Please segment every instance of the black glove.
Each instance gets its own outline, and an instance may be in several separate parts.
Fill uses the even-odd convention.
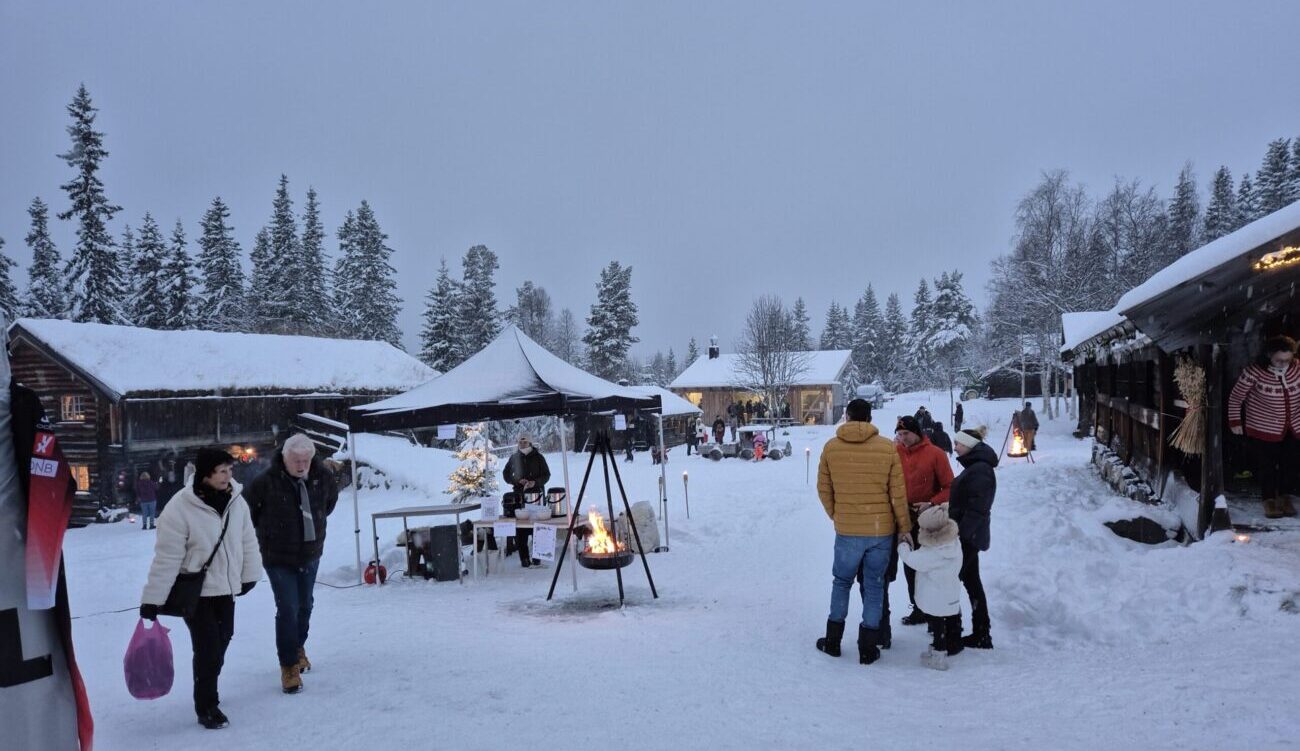
[[[257,582],[253,581],[254,582],[244,582],[241,587],[241,590],[238,596],[242,596],[246,594],[250,591],[256,586]]]
[[[158,605],[150,604],[141,604],[139,611],[141,619],[156,621],[158,616]]]

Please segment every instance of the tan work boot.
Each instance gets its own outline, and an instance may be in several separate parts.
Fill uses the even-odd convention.
[[[284,693],[291,694],[299,692],[303,687],[298,664],[290,666],[281,666],[281,673],[282,689]]]
[[[1270,498],[1265,500],[1264,505],[1266,519],[1276,519],[1284,516],[1282,502],[1277,498]]]
[[[300,647],[298,651],[298,661],[297,666],[300,673],[303,673],[311,671],[312,665],[305,652],[305,648]]]
[[[1282,516],[1292,517],[1296,516],[1296,510],[1293,504],[1290,496],[1281,496],[1279,499],[1280,508]]]

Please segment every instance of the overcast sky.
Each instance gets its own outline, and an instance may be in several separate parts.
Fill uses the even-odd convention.
[[[82,2],[0,0],[0,237],[24,268],[27,203],[38,194],[57,212],[68,204],[58,187],[71,173],[56,155],[67,148],[65,105],[83,80],[94,98],[110,155],[103,173],[109,197],[124,207],[114,229],[151,211],[166,228],[180,217],[194,237],[200,215],[215,194],[227,200],[244,251],[269,215],[277,177],[286,172],[299,210],[309,184],[319,191],[330,241],[345,211],[368,198],[394,246],[408,347],[415,347],[422,298],[443,255],[454,264],[471,244],[486,244],[501,257],[497,296],[505,307],[526,278],[547,287],[557,305],[586,317],[600,267],[613,258],[632,265],[641,355],[716,333],[730,346],[752,298],[763,291],[808,299],[817,331],[831,299],[851,305],[868,283],[909,300],[918,278],[958,268],[981,306],[990,260],[1010,245],[1014,204],[1044,169],[1062,167],[1099,192],[1118,174],[1154,182],[1166,195],[1185,159],[1193,160],[1203,189],[1217,164],[1254,172],[1271,138],[1300,135],[1300,2],[753,3],[693,2],[618,3]],[[56,222],[57,240],[66,255],[74,237],[68,222]]]

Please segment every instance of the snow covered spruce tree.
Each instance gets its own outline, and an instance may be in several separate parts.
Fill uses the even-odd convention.
[[[648,383],[660,387],[665,387],[672,379],[668,372],[667,361],[665,356],[662,351],[656,351],[650,360],[648,365],[645,369],[642,379],[642,383]]]
[[[137,293],[137,281],[133,272],[136,265],[137,251],[135,233],[130,225],[126,224],[123,228],[117,250],[118,266],[122,273],[123,279],[122,297],[124,314],[130,323],[134,324],[132,317],[132,305]]]
[[[447,493],[453,496],[455,502],[460,503],[475,497],[489,496],[494,494],[498,487],[497,457],[490,451],[493,447],[487,433],[486,423],[464,425],[465,438],[455,453],[456,458],[462,462],[450,475]]]
[[[552,347],[552,352],[569,364],[579,365],[582,358],[578,323],[576,317],[570,309],[564,307],[557,318],[553,334]]]
[[[268,227],[262,227],[256,235],[250,255],[252,269],[249,292],[246,304],[247,321],[246,330],[251,332],[266,333],[274,331],[276,327],[267,323],[268,316],[277,311],[274,301],[275,296],[281,293],[276,287],[271,259],[271,235]]]
[[[890,293],[885,306],[880,358],[882,365],[882,379],[890,391],[902,391],[904,377],[907,372],[904,344],[908,334],[908,322],[902,310],[900,298],[896,293]]]
[[[681,372],[673,347],[669,347],[665,362],[666,381],[670,382],[676,378]]]
[[[12,269],[17,265],[3,250],[5,243],[4,239],[0,236],[0,315],[6,325],[21,314],[21,303],[12,278]]]
[[[324,242],[325,232],[321,219],[317,194],[313,187],[309,187],[302,219],[302,231],[297,262],[293,269],[290,297],[290,305],[304,333],[325,334],[334,328],[333,314],[334,310],[327,292]]]
[[[294,308],[295,298],[296,266],[300,258],[300,250],[297,227],[288,190],[288,177],[282,173],[273,203],[273,211],[270,223],[264,228],[265,238],[260,232],[252,254],[253,268],[252,300],[256,312],[254,329],[262,333],[303,333],[305,312]]]
[[[459,285],[451,276],[445,258],[442,258],[435,283],[426,296],[421,333],[421,347],[419,358],[428,366],[440,372],[446,372],[457,365],[457,311],[459,307]]]
[[[1201,233],[1200,208],[1197,187],[1191,164],[1187,163],[1179,174],[1173,199],[1168,207],[1166,229],[1165,251],[1161,260],[1161,267],[1169,264],[1201,245]]]
[[[795,350],[791,347],[790,316],[780,298],[774,295],[761,295],[752,303],[736,346],[736,355],[732,382],[736,388],[759,394],[772,414],[777,414],[782,401],[787,395],[792,384],[808,369],[810,356],[806,350]]]
[[[495,272],[500,267],[496,254],[483,245],[475,245],[468,250],[462,260],[462,279],[459,298],[459,305],[456,311],[457,345],[457,363],[462,362],[480,351],[501,332],[500,316],[495,295]]]
[[[109,155],[103,144],[103,134],[93,128],[97,111],[83,83],[67,109],[73,121],[67,129],[72,141],[71,148],[60,156],[75,172],[74,178],[61,186],[69,198],[70,208],[57,216],[64,220],[76,220],[77,241],[64,273],[70,319],[83,322],[125,323],[122,274],[108,224],[121,208],[109,202],[98,174],[103,160]]]
[[[928,388],[936,383],[934,340],[937,330],[933,303],[926,279],[921,279],[914,295],[905,345],[905,359],[907,366],[906,383],[909,388]]]
[[[170,322],[170,285],[168,265],[170,258],[167,245],[157,222],[147,211],[142,220],[136,246],[134,265],[131,271],[134,282],[134,293],[129,306],[131,321],[137,326],[155,329],[167,329]]]
[[[201,220],[201,233],[198,242],[200,248],[197,262],[202,289],[197,296],[196,325],[205,329],[221,331],[242,331],[248,324],[248,312],[245,299],[244,274],[240,259],[241,249],[233,234],[233,229],[227,222],[230,215],[229,209],[219,196],[214,198]]]
[[[935,294],[931,312],[933,332],[932,342],[934,359],[945,386],[950,389],[959,386],[957,373],[969,360],[971,345],[978,326],[978,315],[972,302],[966,295],[962,286],[962,273],[955,270],[951,273],[945,272],[935,282]]]
[[[881,377],[881,367],[879,362],[880,346],[880,337],[883,326],[883,319],[873,287],[869,285],[856,305],[852,325],[852,343],[853,357],[858,377],[867,380],[873,380]]]
[[[401,349],[401,334],[396,322],[401,302],[396,293],[395,271],[390,262],[392,251],[373,211],[364,199],[354,214],[350,214],[339,232],[341,255],[338,262],[335,290],[343,290],[343,296],[335,301],[341,304],[336,314],[340,320],[342,334],[349,338],[386,341]]]
[[[827,312],[825,325],[819,341],[819,350],[837,350],[850,349],[852,345],[852,324],[848,311],[833,300]],[[793,338],[798,338],[796,333]]]
[[[1249,172],[1243,174],[1238,186],[1236,201],[1237,216],[1234,229],[1244,226],[1260,217],[1257,195]]]
[[[516,290],[516,303],[507,310],[506,319],[520,328],[522,332],[543,346],[549,348],[554,326],[551,298],[544,288],[536,285],[531,281],[527,281]]]
[[[48,220],[48,207],[38,196],[29,204],[30,229],[24,240],[32,255],[32,262],[28,269],[28,282],[23,302],[24,315],[39,318],[61,318],[66,312],[65,288],[61,272],[62,265],[59,253],[49,233]]]
[[[697,342],[695,338],[691,337],[688,343],[686,358],[686,367],[688,367],[696,361],[699,357],[699,351]]]
[[[193,292],[197,285],[192,263],[186,247],[187,243],[182,222],[178,219],[175,224],[171,239],[171,244],[165,271],[167,280],[166,307],[167,329],[188,329],[194,326],[194,307]]]
[[[587,359],[589,370],[602,378],[616,380],[620,377],[630,346],[640,340],[632,334],[632,329],[639,324],[638,309],[631,296],[631,266],[624,267],[617,261],[612,261],[602,270],[597,287],[597,298],[587,319],[588,330],[581,340],[587,345]]]
[[[1233,179],[1230,172],[1226,166],[1221,166],[1216,172],[1212,184],[1210,198],[1205,212],[1202,237],[1205,242],[1210,242],[1228,234],[1236,229],[1236,216],[1237,212],[1233,187]]]
[[[1295,197],[1292,190],[1290,163],[1290,141],[1284,137],[1270,142],[1261,166],[1256,175],[1254,188],[1257,202],[1256,211],[1259,217],[1266,216],[1288,205]]]
[[[810,326],[810,319],[805,302],[802,297],[797,297],[791,311],[790,340],[790,346],[796,351],[809,351],[813,349]],[[695,356],[698,357],[698,349]]]

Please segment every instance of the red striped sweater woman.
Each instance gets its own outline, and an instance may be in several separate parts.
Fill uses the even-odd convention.
[[[1295,359],[1296,342],[1289,337],[1279,336],[1267,340],[1259,363],[1250,365],[1243,370],[1230,394],[1228,402],[1228,423],[1232,433],[1247,436],[1257,462],[1257,472],[1267,518],[1293,516],[1297,513],[1288,495],[1300,491],[1300,365]]]

